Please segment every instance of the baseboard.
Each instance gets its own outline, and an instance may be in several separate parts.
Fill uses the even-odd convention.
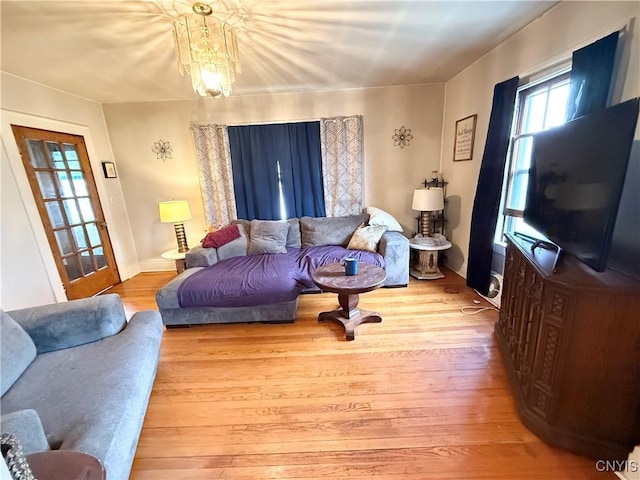
[[[450,261],[446,261],[449,259],[445,259],[445,261],[443,262],[445,266],[456,273],[463,278],[466,279],[467,269],[467,265],[466,261],[463,261],[461,265],[457,266],[453,265]]]
[[[147,259],[139,261],[140,271],[143,272],[166,271],[176,270],[175,262],[172,260],[168,260],[159,258],[157,259]]]
[[[122,266],[118,264],[118,270],[121,281],[127,280],[133,277],[141,272],[139,263],[129,264]]]

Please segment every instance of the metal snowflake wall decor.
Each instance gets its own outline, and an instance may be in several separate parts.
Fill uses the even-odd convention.
[[[168,159],[172,159],[172,147],[169,142],[164,142],[161,138],[158,142],[154,142],[154,146],[150,149],[156,154],[157,158],[164,162]]]
[[[405,146],[409,146],[410,142],[413,138],[411,134],[411,129],[406,129],[403,125],[399,129],[395,129],[395,133],[392,137],[394,141],[394,146],[398,146],[403,150]]]

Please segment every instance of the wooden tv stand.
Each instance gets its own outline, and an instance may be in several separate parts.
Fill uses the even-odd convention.
[[[554,253],[544,249],[530,250],[531,243],[508,234],[501,310],[495,331],[523,423],[546,442],[595,459],[625,460],[635,445],[640,443],[640,282],[613,271],[597,272],[570,255],[563,256],[555,274],[553,270]]]

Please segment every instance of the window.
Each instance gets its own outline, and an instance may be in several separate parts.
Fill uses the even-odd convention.
[[[290,217],[325,216],[319,120],[308,122],[235,126],[229,126],[228,131],[233,180],[233,187],[238,218],[267,220],[284,219]]]
[[[570,85],[570,72],[565,71],[547,78],[521,86],[518,91],[511,138],[501,204],[501,210],[503,214],[499,219],[496,231],[495,242],[499,244],[504,244],[504,234],[517,231],[539,237],[538,233],[526,224],[522,219],[525,203],[534,134],[547,129],[564,124],[566,108]]]

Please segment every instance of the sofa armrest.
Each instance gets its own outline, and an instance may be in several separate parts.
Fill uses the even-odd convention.
[[[201,246],[197,246],[190,249],[185,256],[186,268],[200,267],[204,267],[218,263],[217,248],[205,248]]]
[[[195,267],[206,267],[228,258],[247,255],[249,239],[243,226],[239,224],[240,230],[240,237],[217,248],[205,248],[201,246],[197,246],[193,248],[186,254],[185,259],[187,269]]]
[[[38,452],[50,450],[51,449],[46,437],[41,420],[36,411],[32,409],[24,409],[5,414],[0,417],[0,428],[3,433],[11,433],[15,435],[19,441],[25,455]],[[6,478],[0,476],[0,480]]]
[[[382,237],[378,245],[378,251],[384,257],[385,263],[386,277],[384,286],[406,286],[409,281],[409,241],[402,233],[393,231],[386,231]]]
[[[108,294],[100,296],[17,310],[8,312],[13,319],[22,326],[32,339],[36,346],[38,354],[76,346],[96,341],[115,334],[122,330],[126,324],[126,317],[121,298],[116,294]]]

